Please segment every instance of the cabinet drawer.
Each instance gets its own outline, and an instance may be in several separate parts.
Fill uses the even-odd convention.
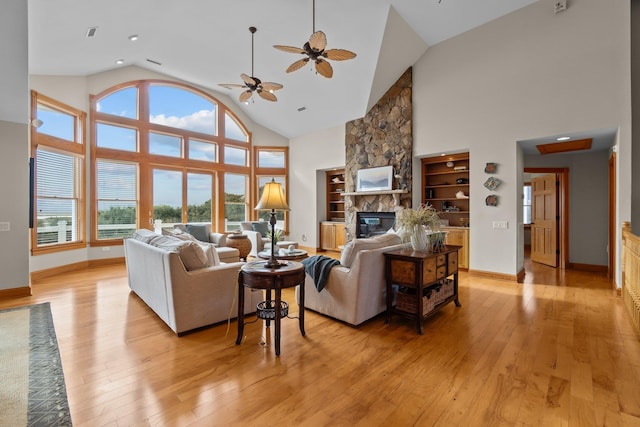
[[[446,265],[446,255],[442,254],[437,256],[436,259],[437,266],[442,266]]]
[[[442,266],[437,268],[437,274],[436,276],[438,280],[445,278],[447,275],[447,268],[446,266]]]
[[[399,284],[407,284],[411,285],[415,284],[416,276],[416,265],[412,262],[400,260],[391,260],[391,279],[392,283]]]
[[[423,283],[428,283],[432,282],[436,280],[436,258],[425,259],[423,266]]]
[[[448,254],[448,273],[449,275],[454,273],[457,272],[458,268],[458,252],[456,251]]]

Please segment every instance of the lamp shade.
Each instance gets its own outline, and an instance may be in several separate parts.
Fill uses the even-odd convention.
[[[258,203],[255,208],[255,210],[290,210],[287,204],[285,196],[281,184],[272,179],[272,181],[266,184],[264,187],[262,195]]]

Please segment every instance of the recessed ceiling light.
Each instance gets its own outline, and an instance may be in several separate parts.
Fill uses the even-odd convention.
[[[87,31],[86,36],[87,38],[92,37],[94,37],[98,27],[89,27]]]
[[[568,136],[561,136],[563,137],[559,137],[555,140],[560,141],[564,141],[569,140],[572,138]]]
[[[124,63],[124,59],[119,59],[115,61],[116,64],[121,65]]]
[[[132,35],[131,35],[127,38],[131,41],[135,41],[139,39],[139,36],[136,34]]]

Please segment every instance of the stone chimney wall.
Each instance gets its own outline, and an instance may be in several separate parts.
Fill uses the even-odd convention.
[[[345,189],[349,192],[355,192],[357,173],[359,169],[393,165],[394,170],[393,189],[407,189],[407,193],[401,194],[397,205],[398,196],[389,194],[357,196],[346,197],[345,210],[345,225],[347,229],[347,239],[351,240],[355,235],[356,212],[394,212],[402,207],[411,207],[412,175],[412,152],[413,148],[412,125],[412,68],[409,68],[368,113],[362,118],[346,123],[346,142]]]

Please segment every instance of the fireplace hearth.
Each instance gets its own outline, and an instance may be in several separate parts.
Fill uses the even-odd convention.
[[[357,212],[356,215],[357,224],[356,233],[356,238],[364,238],[384,234],[395,225],[395,212]]]

